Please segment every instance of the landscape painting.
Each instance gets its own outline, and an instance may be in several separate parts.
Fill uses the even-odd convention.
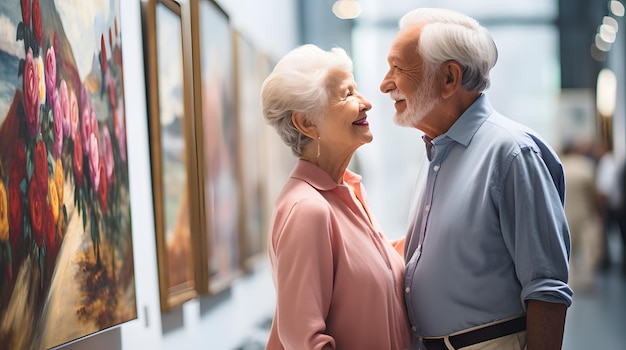
[[[0,346],[7,349],[38,349],[55,347],[137,318],[135,290],[124,98],[119,0],[88,1],[54,0],[5,0],[0,3],[0,168]]]
[[[161,307],[162,311],[166,311],[191,299],[197,295],[195,287],[195,257],[193,240],[199,224],[199,210],[196,197],[198,180],[195,156],[195,142],[189,92],[190,88],[187,71],[191,66],[183,64],[189,55],[184,44],[184,28],[181,16],[181,5],[175,0],[149,0],[142,3],[143,13],[147,79],[149,102],[149,119],[156,235]]]
[[[240,170],[238,166],[238,128],[236,112],[234,62],[233,33],[228,15],[216,2],[207,0],[196,0],[191,2],[192,21],[192,34],[197,42],[194,69],[194,78],[199,84],[194,86],[197,121],[197,134],[199,154],[204,213],[205,222],[202,226],[205,234],[202,275],[198,288],[200,293],[217,293],[229,287],[232,281],[241,274],[240,255],[241,230],[240,219],[241,211]]]

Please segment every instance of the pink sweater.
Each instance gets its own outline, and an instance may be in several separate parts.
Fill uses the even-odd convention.
[[[299,160],[277,200],[268,248],[277,298],[277,304],[267,349],[291,349],[295,350],[320,349],[327,343],[340,350],[358,349],[393,350],[409,348],[410,336],[403,294],[404,260],[383,234],[369,211],[366,194],[361,184],[361,177],[349,171],[344,173],[344,184],[338,185],[323,170],[308,162]]]

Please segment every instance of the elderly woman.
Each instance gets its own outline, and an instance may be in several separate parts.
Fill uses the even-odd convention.
[[[371,104],[357,89],[352,72],[352,62],[343,49],[335,48],[327,52],[313,45],[304,45],[293,50],[280,60],[262,86],[263,116],[276,130],[282,139],[299,158],[276,203],[268,249],[277,297],[276,308],[267,349],[375,349],[379,350],[408,348],[410,341],[403,291],[404,259],[381,231],[370,210],[360,176],[346,169],[352,156],[361,145],[371,142],[372,136],[367,117]]]

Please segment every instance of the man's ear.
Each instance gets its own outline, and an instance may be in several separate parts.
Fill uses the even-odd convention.
[[[454,61],[447,61],[442,64],[443,83],[442,92],[442,98],[447,98],[453,95],[461,86],[463,75],[463,68],[458,62]]]
[[[303,112],[294,111],[291,116],[292,122],[297,129],[304,135],[312,139],[316,139],[318,135],[317,134],[317,129],[316,125],[312,124],[307,117],[307,114]]]

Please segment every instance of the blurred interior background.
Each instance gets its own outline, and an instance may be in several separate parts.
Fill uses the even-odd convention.
[[[397,21],[406,12],[417,7],[442,7],[461,11],[475,18],[491,31],[499,50],[499,60],[492,72],[492,85],[486,92],[495,108],[503,114],[536,130],[564,156],[574,153],[581,162],[566,163],[566,172],[583,171],[580,182],[593,182],[593,193],[581,194],[580,201],[568,205],[589,204],[582,225],[594,222],[573,237],[576,280],[574,302],[568,313],[563,349],[622,349],[626,341],[626,284],[621,269],[624,262],[624,246],[616,223],[605,220],[610,192],[602,195],[601,188],[617,188],[618,172],[599,175],[599,164],[623,164],[626,152],[626,116],[624,6],[619,0],[539,0],[509,1],[407,0],[397,1],[375,0],[217,0],[229,15],[233,26],[270,54],[276,60],[293,47],[305,43],[313,43],[326,49],[340,45],[353,56],[358,89],[374,104],[369,118],[375,141],[359,149],[351,167],[363,176],[374,213],[388,236],[394,238],[404,236],[415,172],[421,159],[423,145],[420,131],[400,127],[392,123],[393,103],[377,89],[387,68],[386,54],[397,29]],[[274,307],[274,292],[267,263],[235,281],[230,289],[211,297],[192,300],[179,309],[161,315],[159,310],[154,241],[152,207],[142,206],[150,196],[149,171],[146,126],[145,89],[143,81],[141,19],[138,1],[122,1],[122,21],[128,131],[136,144],[129,148],[133,210],[137,296],[139,319],[66,346],[70,349],[159,349],[198,348],[224,350],[264,348]],[[606,184],[595,183],[599,177],[606,179]]]

